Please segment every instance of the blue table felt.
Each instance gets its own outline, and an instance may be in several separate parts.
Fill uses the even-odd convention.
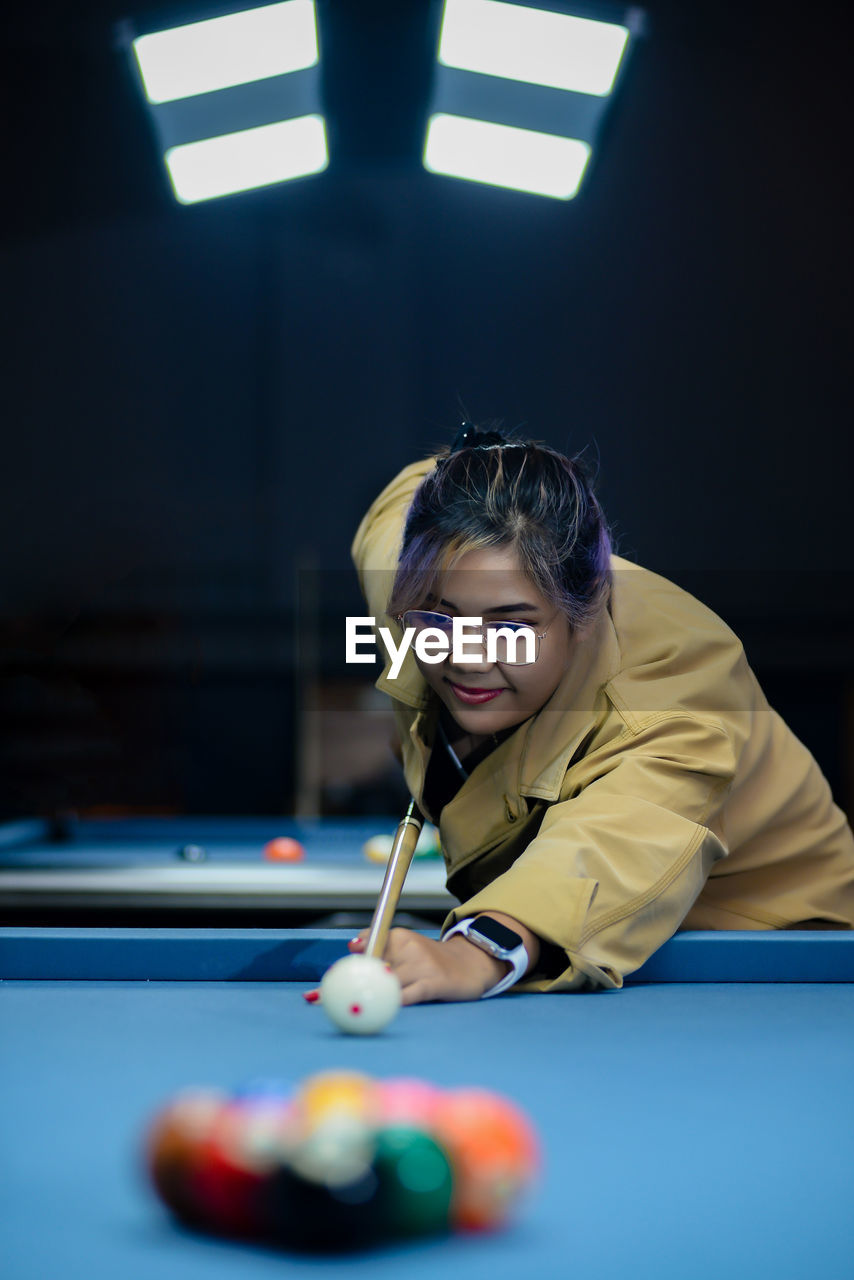
[[[602,1280],[739,1280],[768,1275],[777,1280],[852,1280],[854,1252],[854,987],[850,965],[852,934],[676,935],[640,979],[619,992],[555,996],[513,994],[481,1003],[408,1007],[382,1036],[362,1039],[343,1036],[300,996],[318,969],[343,949],[343,936],[315,931],[5,929],[0,932],[0,1270],[5,1280],[84,1276],[93,1280],[216,1280],[220,1277],[351,1277],[355,1280],[470,1276],[477,1280],[520,1280],[529,1274]],[[443,1085],[478,1084],[506,1093],[527,1109],[542,1138],[545,1161],[542,1182],[511,1227],[499,1234],[421,1242],[338,1258],[301,1258],[274,1250],[215,1240],[174,1225],[150,1192],[141,1171],[140,1141],[157,1106],[189,1084],[231,1087],[257,1077],[295,1081],[332,1066],[383,1075],[418,1075]],[[765,967],[766,980],[731,980],[740,965]]]

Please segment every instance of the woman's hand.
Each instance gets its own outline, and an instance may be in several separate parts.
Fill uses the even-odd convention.
[[[479,999],[509,971],[510,965],[497,959],[459,934],[442,943],[405,928],[395,928],[390,931],[383,957],[398,977],[402,990],[402,1004],[409,1005],[431,1001],[462,1001]],[[489,915],[520,935],[528,955],[528,973],[536,966],[540,951],[540,939],[517,920],[503,913],[489,911]],[[349,951],[356,954],[363,952],[370,932],[366,929],[348,943]],[[314,1003],[319,999],[319,989],[303,993],[307,1002]]]
[[[390,931],[383,958],[390,966],[401,984],[403,1005],[409,1005],[430,1001],[454,1001],[477,1000],[504,976],[509,966],[458,935],[443,943],[407,929],[395,928]],[[364,930],[348,944],[352,953],[363,953],[369,930]]]

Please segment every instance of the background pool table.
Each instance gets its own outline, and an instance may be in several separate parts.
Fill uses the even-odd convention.
[[[344,912],[352,924],[369,919],[382,884],[383,868],[367,861],[362,849],[369,836],[395,832],[400,815],[363,818],[325,819],[189,817],[103,818],[20,821],[0,825],[0,924],[226,924],[314,923]],[[416,857],[404,887],[401,909],[440,923],[454,901],[445,889],[442,859]],[[305,846],[306,860],[295,864],[264,861],[263,846],[275,836],[294,836]],[[207,855],[203,862],[182,861],[178,851],[187,844],[202,845]]]
[[[69,929],[0,929],[0,1024],[2,1035],[0,1250],[4,1280],[62,1277],[133,1280],[348,1276],[354,1278],[470,1276],[478,1280],[587,1276],[603,1280],[698,1280],[768,1276],[778,1280],[850,1280],[854,1255],[854,933],[678,934],[620,992],[550,997],[513,994],[482,1003],[406,1008],[383,1036],[362,1039],[343,1037],[300,994],[344,948],[346,933],[316,930]],[[197,1235],[170,1222],[140,1176],[139,1143],[147,1120],[160,1103],[188,1084],[234,1085],[254,1077],[296,1079],[336,1065],[381,1074],[416,1074],[446,1085],[475,1082],[505,1092],[526,1107],[543,1138],[544,1179],[513,1227],[495,1236],[435,1240],[343,1258],[304,1259]]]

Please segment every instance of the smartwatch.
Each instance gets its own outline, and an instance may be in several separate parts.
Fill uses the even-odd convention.
[[[476,918],[467,918],[454,925],[442,938],[443,943],[458,933],[494,957],[511,965],[512,969],[480,998],[486,998],[500,994],[519,980],[527,970],[529,958],[521,937],[516,933],[487,914]]]

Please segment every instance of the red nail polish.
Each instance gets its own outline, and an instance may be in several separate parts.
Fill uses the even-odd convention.
[[[320,998],[320,992],[317,990],[311,990],[303,993],[303,997],[308,1003],[312,1004],[318,1002]]]

